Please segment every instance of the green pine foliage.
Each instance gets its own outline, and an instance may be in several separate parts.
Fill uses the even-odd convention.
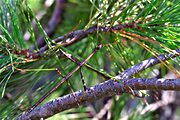
[[[87,37],[67,47],[57,47],[57,49],[61,49],[75,57],[81,61],[85,59],[93,50],[98,44],[106,44],[106,46],[99,50],[87,63],[91,68],[101,72],[103,74],[112,77],[139,62],[152,56],[156,56],[166,52],[171,53],[175,53],[175,49],[179,48],[180,44],[180,7],[179,0],[96,0],[69,0],[66,6],[63,21],[58,27],[53,36],[49,38],[43,28],[50,16],[46,14],[40,22],[35,16],[39,9],[43,9],[43,1],[38,3],[39,7],[38,10],[31,4],[34,2],[23,0],[1,0],[0,3],[0,96],[1,94],[0,103],[0,119],[14,119],[32,105],[45,93],[59,82],[66,75],[76,67],[76,64],[64,57],[58,58],[56,51],[53,51],[53,39],[71,32],[74,28],[79,29],[87,29],[92,26],[95,25],[106,27],[110,27],[121,24],[132,24],[139,27],[132,27],[123,29],[123,30],[111,32],[98,32]],[[49,97],[42,103],[44,103],[52,99],[68,94],[83,88],[79,71],[77,71],[74,75]],[[22,54],[22,50],[30,49],[31,45],[35,45],[35,53],[39,50],[37,46],[36,41],[39,35],[43,35],[49,48],[41,57],[40,59],[28,59],[25,54]],[[86,105],[79,108],[73,109],[61,113],[49,119],[71,119],[70,114],[74,115],[76,119],[88,119],[89,115],[85,113],[91,112]],[[123,95],[119,97],[114,97],[111,110],[114,119],[118,119],[122,118],[125,111],[126,102],[129,98],[129,95]],[[92,86],[106,80],[100,75],[84,66],[83,65],[82,70],[87,86]],[[146,118],[150,120],[154,119],[157,117],[150,113],[140,116],[140,112],[134,108],[131,111],[129,115],[131,119],[142,119]],[[178,68],[180,65],[180,58],[176,58],[167,63],[162,63],[164,69],[172,70],[178,72]],[[149,75],[154,68],[159,69],[159,64],[136,75],[137,77],[151,77]],[[135,107],[141,109],[144,105],[142,99],[138,99],[137,105]],[[24,40],[24,35],[27,30],[30,35],[30,39],[27,41]],[[36,27],[32,27],[32,19],[35,19],[36,23]],[[61,77],[57,72],[57,67],[63,75]],[[97,108],[94,110],[98,113],[101,108]],[[49,10],[47,14],[53,14]]]

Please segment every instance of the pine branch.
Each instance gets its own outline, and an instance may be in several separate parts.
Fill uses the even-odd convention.
[[[131,24],[121,24],[109,27],[96,26],[96,25],[89,28],[90,29],[84,30],[77,30],[69,33],[65,35],[59,37],[53,40],[55,42],[54,45],[64,46],[65,47],[70,45],[80,40],[81,40],[91,34],[95,33],[99,31],[100,32],[113,32],[119,30],[121,30],[127,28],[132,28],[137,27],[139,26],[135,25],[137,23],[133,23]],[[40,50],[38,52],[40,56],[47,50],[48,50],[48,45],[43,46],[45,47],[40,48]]]
[[[38,61],[46,57],[50,58],[55,55],[51,53],[62,48],[61,46],[68,46],[87,37],[92,34],[107,33],[114,33],[113,37],[109,36],[107,38],[111,37],[112,38],[117,37],[123,42],[121,37],[129,39],[128,37],[130,36],[139,40],[144,40],[151,43],[152,47],[150,50],[166,48],[160,51],[168,49],[178,49],[176,50],[167,50],[169,54],[156,56],[133,66],[113,78],[106,78],[107,81],[90,88],[84,91],[80,91],[76,92],[77,98],[73,93],[57,99],[34,109],[30,112],[24,114],[28,119],[31,115],[33,119],[37,117],[33,115],[39,115],[45,118],[61,111],[75,107],[76,107],[89,101],[93,101],[103,97],[117,95],[124,93],[127,93],[140,96],[136,91],[143,89],[157,89],[168,90],[170,89],[179,90],[179,82],[174,79],[162,81],[159,79],[142,79],[144,78],[131,79],[132,76],[137,73],[159,63],[173,58],[180,55],[177,24],[178,24],[178,5],[176,0],[172,2],[173,1],[166,0],[162,2],[158,2],[158,0],[152,2],[146,1],[126,2],[97,2],[92,2],[92,8],[88,26],[87,29],[74,30],[51,41],[49,40],[47,35],[53,34],[53,31],[48,32],[47,29],[51,30],[56,28],[58,19],[50,20],[53,24],[53,25],[44,30],[37,19],[36,22],[41,32],[45,35],[47,46],[41,37],[39,38],[39,42],[37,46],[42,43],[39,47],[41,49],[37,52],[33,52],[26,49],[28,46],[23,38],[24,29],[27,27],[31,34],[33,43],[36,43],[33,29],[30,23],[33,16],[36,18],[33,13],[29,8],[24,6],[20,0],[17,0],[18,7],[16,7],[15,1],[1,2],[0,13],[1,18],[2,18],[0,26],[2,35],[0,35],[0,40],[4,42],[0,44],[0,51],[2,54],[0,55],[2,66],[1,72],[1,83],[3,90],[3,95],[5,90],[8,95],[12,90],[13,100],[12,104],[7,102],[8,106],[4,105],[2,107],[2,116],[6,119],[10,119],[12,115],[16,115],[17,111],[11,111],[12,106],[15,110],[19,106],[14,106],[13,103],[19,101],[16,96],[22,96],[21,92],[16,95],[17,90],[15,88],[16,84],[21,83],[19,89],[20,91],[27,86],[29,87],[35,81],[31,80],[37,75],[40,76],[39,69],[43,70],[46,66],[51,67],[61,64],[57,57],[51,61],[36,62],[37,65],[27,63],[32,60]],[[90,67],[89,68],[84,60],[75,70],[71,72],[58,84],[52,83],[56,87],[52,89],[52,92],[71,76],[75,72],[83,66],[86,66],[90,69],[98,72]],[[121,49],[114,52],[120,53],[126,51],[124,59],[129,56],[129,50],[122,46]],[[132,51],[135,47],[135,53],[130,51],[130,56],[134,56],[136,57],[140,49],[133,46]],[[119,59],[120,61],[128,66],[132,59],[127,58],[123,60]],[[68,18],[69,25],[64,24],[65,29],[73,25],[73,22]],[[25,72],[30,68],[35,73],[30,77],[31,73]],[[79,64],[80,59],[71,59],[74,63]],[[62,69],[66,65],[65,61],[61,59],[63,64]],[[38,65],[38,73],[33,68]],[[20,74],[16,74],[15,70],[21,70]],[[68,72],[71,68],[71,65],[66,67]],[[22,83],[20,82],[26,78],[29,80]],[[80,11],[75,12],[74,8],[69,12],[74,11],[73,15]],[[6,77],[13,79],[14,80],[9,82]],[[56,2],[64,1],[67,0],[57,0]],[[159,43],[158,47],[153,43]],[[59,108],[55,105],[59,102]],[[54,10],[58,13],[63,11]],[[122,24],[117,25],[119,20]],[[99,56],[98,60],[104,59]],[[25,95],[22,99],[26,100]],[[85,16],[80,16],[81,18],[85,18]],[[92,24],[98,24],[91,27]],[[48,54],[42,54],[47,51]],[[46,96],[40,100],[40,101],[46,98]],[[47,95],[51,94],[51,90]],[[95,13],[94,17],[91,15]],[[57,14],[52,15],[56,17]],[[115,56],[116,60],[119,58]],[[28,73],[22,75],[21,73]],[[116,31],[120,34],[116,34]],[[94,44],[92,40],[90,42]],[[82,51],[84,49],[78,49]],[[24,55],[27,59],[24,59]],[[3,108],[7,108],[4,111]],[[59,52],[61,54],[59,57],[63,55]],[[12,72],[10,71],[12,67]],[[24,83],[29,83],[25,85]]]
[[[161,62],[163,62],[169,59],[171,59],[175,57],[180,56],[180,48],[178,49],[177,49],[173,52],[175,53],[169,54],[162,54],[157,57],[153,57],[143,61],[135,65],[128,69],[127,69],[119,75],[114,78],[116,79],[126,79],[132,77],[130,76],[137,74],[135,73],[139,73],[139,72],[148,68]]]
[[[137,73],[161,62],[180,55],[180,49],[177,49],[175,53],[173,54],[163,54],[161,55],[157,58],[154,57],[143,61],[141,63],[137,64],[126,70],[119,75],[115,76],[115,80],[111,79],[105,82],[99,84],[93,87],[92,87],[85,91],[79,91],[72,94],[67,95],[63,97],[58,98],[39,107],[35,108],[30,112],[25,113],[23,114],[18,118],[19,120],[23,119],[30,119],[28,118],[34,119],[38,119],[42,117],[45,118],[49,117],[61,111],[76,107],[85,103],[97,100],[101,98],[110,96],[117,95],[124,93],[131,93],[130,89],[133,90],[155,90],[153,89],[160,90],[180,90],[180,84],[179,80],[173,79],[168,79],[166,80],[153,78],[151,79],[142,78],[126,79]],[[117,80],[122,80],[118,83]],[[77,102],[78,99],[78,104]]]
[[[25,120],[29,119],[33,120],[43,118],[47,118],[62,111],[69,109],[78,107],[78,105],[82,105],[89,102],[95,101],[102,98],[111,96],[118,95],[125,93],[129,93],[129,87],[133,90],[180,90],[180,79],[166,79],[166,80],[154,78],[149,79],[145,78],[135,78],[133,79],[124,79],[123,78],[122,83],[117,82],[113,80],[109,80],[105,82],[99,84],[93,87],[88,88],[88,90],[84,91],[78,91],[72,94],[69,94],[59,98],[53,100],[41,106],[36,108],[32,111],[31,112],[26,114],[27,113],[22,114],[18,119],[19,120]],[[78,99],[78,104],[77,102]],[[76,100],[75,98],[76,96]]]
[[[45,99],[57,89],[66,81],[77,71],[86,63],[87,63],[88,60],[103,46],[101,44],[97,46],[89,56],[80,63],[79,63],[77,67],[70,72],[68,72],[70,73],[66,75],[57,85],[52,88],[46,93],[44,94],[46,95],[44,95],[32,106],[28,112],[30,112],[36,107]]]
[[[121,24],[109,27],[95,26],[88,28],[90,29],[84,30],[77,30],[72,32],[59,37],[53,40],[55,43],[53,44],[54,48],[56,45],[59,46],[63,46],[65,47],[71,45],[76,42],[80,40],[81,40],[89,35],[98,32],[96,31],[105,32],[112,32],[120,30],[127,28],[132,28],[137,27],[139,26],[135,25],[137,23],[134,23],[130,24]],[[39,51],[38,52],[34,52],[24,49],[26,50],[19,50],[19,53],[21,53],[23,54],[18,54],[18,52],[16,52],[16,51],[13,53],[20,55],[24,55],[27,57],[25,58],[33,59],[37,59],[41,58],[41,57],[46,50],[48,50],[48,45],[44,45],[46,46],[41,47]]]
[[[100,71],[95,69],[90,65],[87,63],[85,63],[84,66],[91,70],[95,72],[99,75],[105,78],[105,79],[109,79],[112,77],[106,73],[107,74],[100,72]],[[62,50],[60,50],[63,55],[70,60],[78,65],[79,65],[80,61],[81,60],[79,60],[75,57],[70,54],[67,53],[61,49]],[[61,57],[61,56],[60,55],[60,57]]]

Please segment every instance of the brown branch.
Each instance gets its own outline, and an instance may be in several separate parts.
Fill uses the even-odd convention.
[[[65,110],[73,108],[78,107],[77,102],[74,97],[75,96],[77,100],[78,100],[80,105],[82,105],[89,102],[95,101],[101,98],[110,96],[119,95],[123,93],[127,93],[129,91],[127,88],[127,86],[133,89],[134,90],[180,90],[180,79],[166,79],[166,80],[154,78],[149,79],[145,78],[135,78],[133,79],[123,79],[122,82],[117,82],[113,80],[109,80],[105,82],[99,84],[93,87],[88,88],[86,91],[87,92],[82,91],[78,91],[72,94],[69,94],[62,97],[60,97],[49,102],[41,106],[36,108],[32,111],[29,113],[25,113],[21,115],[18,119],[19,120],[25,120],[29,119],[33,120],[43,118],[47,118],[54,115],[55,114]]]
[[[176,49],[178,50],[175,50],[175,52],[171,54],[162,54],[157,57],[153,57],[143,61],[135,65],[128,69],[127,69],[120,74],[113,78],[118,79],[127,79],[140,72],[141,71],[146,69],[161,62],[163,62],[167,60],[171,59],[175,57],[180,56],[180,49]],[[134,95],[135,96],[139,97],[143,97],[141,93],[140,92],[135,90],[133,91],[129,88],[130,89],[129,92],[129,93]]]
[[[131,23],[133,24],[121,24],[109,27],[95,26],[88,28],[90,29],[84,30],[77,30],[72,32],[59,37],[53,40],[55,43],[54,42],[53,46],[59,45],[57,46],[63,46],[65,47],[70,45],[80,40],[81,40],[89,35],[98,32],[96,31],[103,32],[112,32],[120,30],[127,28],[134,28],[134,24],[136,23]],[[21,50],[26,52],[27,53],[22,55],[24,55],[27,57],[25,58],[32,59],[36,59],[41,58],[41,57],[46,50],[48,50],[48,45],[44,45],[43,48],[42,46],[38,52],[32,52],[32,48],[31,50]],[[34,49],[34,46],[31,47]],[[138,27],[137,24],[136,26]]]
[[[135,65],[128,69],[127,69],[119,75],[114,78],[116,79],[125,79],[129,78],[134,75],[140,72],[141,71],[146,69],[161,62],[163,62],[167,60],[171,59],[175,57],[180,56],[180,48],[175,50],[174,49],[174,53],[166,54],[162,54],[157,57],[153,57],[143,61]]]
[[[112,77],[106,73],[103,73],[93,68],[92,66],[87,63],[85,63],[84,66],[91,70],[95,72],[99,75],[100,75],[106,79],[110,79]],[[60,48],[61,53],[67,58],[78,65],[80,62],[80,60],[79,60],[75,57],[68,53],[67,53],[61,49]],[[61,57],[61,56],[60,55],[60,57]]]
[[[101,98],[115,95],[123,93],[130,93],[128,89],[137,90],[143,90],[141,89],[151,90],[155,89],[162,90],[180,90],[180,81],[178,80],[170,80],[162,81],[155,79],[157,78],[151,79],[141,79],[143,78],[136,79],[132,79],[128,80],[126,79],[137,73],[152,66],[157,64],[161,61],[165,61],[169,59],[180,55],[180,49],[177,49],[175,53],[173,54],[163,54],[156,58],[155,57],[145,60],[140,63],[135,65],[121,73],[121,74],[114,77],[116,81],[111,79],[103,83],[101,83],[95,86],[90,88],[84,93],[83,91],[79,91],[65,96],[54,100],[45,104],[40,107],[35,108],[35,109],[28,113],[25,113],[19,117],[20,120],[23,119],[29,118],[34,119],[32,118],[36,119],[37,116],[46,118],[64,110],[72,108],[77,107],[77,100],[79,101],[78,103],[80,104],[84,104],[84,103],[97,100]],[[120,80],[123,79],[120,83],[116,80]]]
[[[68,72],[70,73],[66,75],[57,85],[52,88],[46,93],[44,94],[46,95],[44,95],[31,107],[29,111],[26,112],[29,113],[30,112],[36,107],[45,99],[52,93],[56,90],[66,81],[77,71],[92,57],[102,46],[103,45],[98,45],[90,55],[80,63],[79,64],[77,67],[70,72]]]
[[[119,30],[125,29],[126,28],[130,28],[134,27],[134,23],[130,24],[121,24],[109,27],[95,26],[88,28],[90,29],[84,30],[77,30],[67,34],[59,37],[53,40],[56,44],[53,45],[56,45],[57,44],[61,46],[68,46],[80,40],[81,40],[89,35],[98,32],[96,31],[103,32],[113,32]],[[48,51],[48,47],[46,44],[44,47],[40,48],[39,53],[38,51],[39,55],[42,55],[47,49]]]

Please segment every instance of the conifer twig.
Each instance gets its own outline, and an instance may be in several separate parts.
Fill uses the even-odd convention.
[[[148,68],[161,62],[163,62],[167,60],[171,59],[175,57],[180,56],[180,48],[175,50],[174,49],[174,53],[164,54],[162,54],[157,57],[153,57],[143,61],[133,66],[128,69],[127,69],[117,76],[116,75],[115,79],[126,79],[131,77],[131,76],[136,74],[143,70],[147,69]]]
[[[84,66],[91,70],[95,72],[99,75],[100,75],[106,79],[110,79],[111,78],[110,75],[108,75],[104,73],[104,74],[101,72],[97,70],[92,67],[90,67],[92,66],[87,63],[85,63]],[[77,58],[68,53],[67,53],[61,49],[60,48],[61,53],[67,58],[78,65],[80,62]]]
[[[31,112],[35,107],[36,107],[45,99],[53,92],[57,89],[66,81],[77,71],[92,57],[102,46],[101,44],[99,45],[98,45],[90,55],[84,60],[73,70],[62,79],[57,85],[52,88],[43,96],[33,105],[27,113]]]
[[[54,41],[53,47],[58,46],[63,46],[65,47],[71,45],[76,42],[80,40],[81,40],[89,35],[98,32],[96,31],[105,32],[112,32],[120,30],[127,28],[132,28],[137,27],[138,29],[138,26],[133,24],[135,24],[137,23],[133,23],[131,24],[121,24],[109,27],[105,27],[94,25],[96,26],[93,26],[86,30],[78,30],[68,33],[53,40],[51,41]],[[20,55],[24,55],[27,57],[25,58],[32,59],[36,59],[41,58],[41,57],[46,50],[48,50],[48,45],[44,45],[43,48],[42,46],[38,52],[32,52],[32,48],[31,50],[19,50],[23,52],[23,54],[18,54]]]
[[[119,30],[121,30],[127,28],[134,28],[135,24],[134,26],[135,23],[131,23],[133,24],[121,24],[109,27],[105,27],[94,25],[96,26],[93,26],[86,30],[77,30],[69,33],[65,35],[59,37],[53,40],[56,43],[53,45],[57,45],[55,44],[62,46],[68,46],[80,40],[81,40],[89,35],[98,32],[96,31],[103,32],[113,32]],[[47,49],[48,51],[48,46],[46,45],[42,47],[41,47],[39,51],[38,50],[38,54],[41,56]],[[137,24],[136,27],[138,28]]]

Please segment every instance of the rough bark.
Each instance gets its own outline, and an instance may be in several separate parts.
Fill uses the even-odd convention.
[[[77,107],[80,105],[82,105],[88,102],[91,102],[97,100],[101,98],[110,96],[119,95],[123,93],[129,93],[129,88],[131,88],[133,90],[180,90],[180,79],[161,79],[153,78],[149,79],[145,78],[135,78],[126,80],[128,79],[119,80],[122,82],[118,82],[116,81],[111,79],[102,83],[99,84],[93,87],[88,88],[86,91],[78,91],[74,93],[63,96],[53,100],[39,107],[38,107],[31,111],[32,112],[22,114],[18,119],[19,120],[26,120],[30,119],[34,120],[42,118],[47,118],[54,115],[55,114],[65,110]]]
[[[67,95],[53,100],[41,106],[34,109],[30,112],[25,113],[21,115],[17,120],[32,119],[46,118],[51,116],[62,111],[72,108],[77,107],[80,105],[84,104],[87,102],[91,102],[99,99],[105,97],[117,95],[124,93],[132,93],[134,89],[135,90],[180,90],[180,80],[178,79],[166,79],[166,80],[154,78],[150,79],[144,78],[140,78],[128,79],[128,78],[137,73],[152,66],[169,59],[180,55],[180,49],[178,49],[172,54],[163,54],[159,56],[158,57],[158,58],[154,57],[143,61],[141,63],[137,64],[126,70],[119,75],[115,76],[114,79],[111,79],[105,82],[99,84],[93,87],[91,87],[85,91],[78,91],[72,94]]]

